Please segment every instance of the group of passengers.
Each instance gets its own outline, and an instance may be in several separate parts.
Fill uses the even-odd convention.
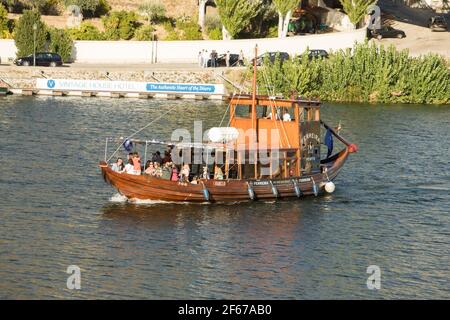
[[[148,175],[166,180],[177,181],[181,184],[186,185],[190,183],[193,184],[198,184],[201,179],[210,179],[210,176],[207,165],[203,167],[203,172],[201,176],[194,176],[190,181],[190,167],[187,163],[182,166],[178,166],[172,162],[170,151],[166,150],[163,158],[158,150],[151,159],[146,162],[145,166],[141,167],[141,160],[138,152],[132,152],[128,154],[127,162],[125,165],[122,158],[118,158],[116,162],[112,164],[112,170],[119,173],[123,173],[135,175],[139,175],[143,174]],[[214,171],[214,179],[219,180],[224,180],[224,175],[222,169],[216,164]]]

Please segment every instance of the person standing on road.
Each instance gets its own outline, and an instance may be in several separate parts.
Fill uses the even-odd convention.
[[[207,68],[208,66],[209,55],[207,50],[204,50],[203,57],[203,68]]]
[[[216,51],[214,50],[212,50],[211,55],[211,66],[212,68],[216,68]]]
[[[230,51],[227,51],[225,59],[226,61],[226,67],[230,67]]]
[[[239,66],[243,66],[244,64],[244,55],[242,50],[240,50],[238,61]]]
[[[198,64],[201,68],[203,65],[203,50],[201,51],[199,51],[198,58]]]

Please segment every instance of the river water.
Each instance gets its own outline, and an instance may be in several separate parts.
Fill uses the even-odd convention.
[[[198,205],[159,203],[124,203],[102,179],[97,164],[104,156],[105,136],[127,136],[174,106],[173,112],[149,127],[139,136],[168,140],[173,128],[192,128],[194,120],[203,120],[205,128],[218,125],[226,107],[220,102],[209,102],[53,97],[12,97],[0,99],[0,145],[2,174],[0,178],[0,298],[104,298],[171,299],[175,298],[274,299],[332,299],[449,298],[450,186],[450,108],[439,106],[387,106],[336,104],[324,104],[322,118],[335,125],[341,119],[343,135],[360,147],[359,153],[352,155],[337,180],[335,194],[298,200],[232,205]],[[69,290],[66,286],[68,265],[78,265],[81,270],[81,290]],[[381,269],[381,290],[369,290],[366,284],[370,264]]]

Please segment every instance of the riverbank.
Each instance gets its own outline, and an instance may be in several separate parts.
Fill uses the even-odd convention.
[[[152,97],[165,98],[220,99],[224,99],[227,94],[223,89],[225,81],[221,75],[223,70],[219,69],[203,69],[193,64],[139,65],[102,65],[73,64],[58,68],[32,67],[20,67],[9,65],[0,67],[0,87],[7,87],[11,93],[22,95],[60,95],[93,96],[148,98]],[[179,84],[194,87],[186,92],[179,88],[172,90],[164,88],[160,90],[147,88],[147,84],[165,85]],[[63,87],[55,86],[54,79],[74,81],[78,83]],[[204,91],[195,89],[200,83],[216,89],[221,86],[221,90]],[[93,82],[97,88],[100,84],[103,88],[99,91],[91,85]],[[45,86],[46,81],[54,82]]]
[[[352,49],[335,52],[326,59],[309,59],[307,54],[282,63],[278,61],[272,64],[268,63],[258,75],[258,83],[262,93],[273,95],[281,94],[286,96],[295,93],[307,98],[319,98],[324,101],[335,102],[392,103],[423,104],[450,104],[450,81],[449,62],[442,56],[433,54],[417,57],[412,57],[407,50],[398,51],[394,46],[387,47],[374,45],[374,43],[355,44]]]
[[[103,65],[85,64],[73,64],[58,68],[36,67],[20,67],[9,65],[4,65],[0,66],[0,79],[9,84],[11,88],[35,89],[36,79],[48,78],[53,79],[105,80],[136,81],[156,82],[193,83],[223,83],[216,75],[217,69],[201,69],[192,64],[156,65],[115,65],[107,64]]]
[[[355,45],[352,50],[333,52],[328,59],[310,59],[306,56],[294,58],[282,64],[278,62],[259,68],[258,77],[259,94],[281,94],[287,96],[294,92],[306,98],[319,98],[323,101],[340,102],[450,104],[450,83],[449,62],[441,56],[435,55],[413,57],[406,51],[398,51],[393,47],[388,48],[368,43]],[[188,94],[180,95],[174,92],[155,95],[145,90],[140,94],[135,92],[125,93],[109,92],[98,96],[145,98],[151,97],[204,99],[205,98],[226,99],[230,92],[250,92],[252,75],[247,68],[213,68],[203,69],[192,63],[158,64],[87,64],[76,63],[60,68],[0,66],[0,82],[2,78],[14,94],[74,95],[88,96],[97,95],[89,92],[64,90],[48,90],[55,87],[35,87],[39,79],[63,79],[97,81],[116,81],[171,84],[176,83],[192,85],[204,84],[221,85],[227,90],[221,90],[221,95],[201,94]],[[44,89],[37,93],[35,89]]]

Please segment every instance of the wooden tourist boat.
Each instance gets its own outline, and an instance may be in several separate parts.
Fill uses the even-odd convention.
[[[215,162],[206,164],[204,156],[200,163],[190,163],[191,175],[201,175],[202,168],[208,167],[208,177],[200,179],[198,184],[181,183],[144,174],[136,175],[114,172],[110,166],[107,157],[107,146],[105,152],[105,160],[99,163],[105,181],[117,189],[119,193],[130,199],[187,202],[237,202],[259,200],[273,200],[283,198],[300,198],[310,195],[318,195],[324,192],[333,192],[335,187],[333,181],[341,170],[350,153],[357,152],[357,146],[348,142],[335,130],[320,120],[320,101],[303,100],[299,97],[281,98],[256,94],[256,65],[254,65],[253,86],[253,94],[235,94],[230,97],[229,110],[229,127],[215,129],[220,137],[198,143],[174,142],[163,142],[152,140],[140,140],[129,138],[119,140],[119,148],[124,141],[130,141],[135,146],[145,146],[145,159],[148,146],[155,145],[170,147],[176,154],[199,151],[212,153]],[[326,128],[328,140],[334,136],[343,143],[344,148],[333,156],[328,152],[326,159],[321,159],[321,127]],[[217,164],[223,172],[223,179],[214,179],[213,169]],[[238,132],[231,139],[229,132]],[[332,147],[328,144],[330,152]]]

